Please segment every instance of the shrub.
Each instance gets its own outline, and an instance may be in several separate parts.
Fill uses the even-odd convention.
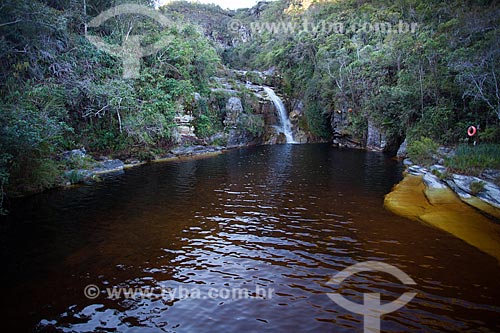
[[[66,173],[66,177],[71,184],[78,184],[82,182],[85,178],[85,174],[82,172],[78,170],[71,170],[70,172]]]
[[[197,118],[194,123],[196,136],[200,138],[206,138],[216,133],[216,131],[214,128],[213,123],[210,117],[206,115],[203,114]]]
[[[410,136],[417,137],[427,137],[432,138],[442,143],[447,144],[455,142],[460,138],[460,134],[466,133],[465,129],[456,126],[453,121],[453,109],[446,106],[432,106],[425,108],[424,113],[421,118],[413,127],[410,132],[411,132]]]
[[[66,123],[67,113],[64,107],[64,94],[58,85],[25,85],[23,92],[13,93],[5,97],[6,104],[0,104],[1,109],[0,116],[0,150],[11,157],[12,163],[2,163],[3,174],[2,179],[6,179],[8,174],[9,180],[7,190],[15,195],[41,191],[54,186],[60,179],[61,164],[51,160],[61,149],[66,141],[65,136],[72,130]],[[4,180],[3,185],[8,183]]]
[[[486,183],[481,181],[475,181],[470,184],[470,188],[471,194],[475,196],[482,192],[484,190]]]
[[[265,127],[264,118],[263,120],[262,116],[250,114],[242,114],[239,119],[239,127],[249,133],[253,136],[255,137],[259,137],[263,135]]]
[[[443,172],[443,173],[438,170],[434,169],[433,171],[432,169],[432,174],[439,178],[441,180],[445,180],[451,177],[448,171]]]
[[[408,154],[411,160],[416,163],[426,165],[431,165],[434,161],[434,157],[437,152],[438,144],[429,138],[423,137],[419,140],[413,141],[408,144]]]
[[[305,111],[305,115],[307,119],[308,127],[314,135],[323,138],[327,139],[331,137],[331,134],[328,127],[327,120],[327,116],[320,104],[316,101],[310,101],[306,104]]]
[[[494,127],[489,127],[484,130],[479,132],[479,137],[481,141],[493,143],[499,143],[500,141],[500,126],[492,126]]]
[[[200,138],[207,138],[223,130],[222,118],[220,114],[220,109],[216,108],[210,108],[208,102],[205,98],[201,98],[198,102],[197,108],[196,112],[198,116],[196,118],[194,122],[195,131],[196,135]]]
[[[65,167],[58,162],[49,158],[42,158],[38,159],[30,158],[29,160],[19,159],[14,162],[11,170],[13,178],[9,187],[10,192],[15,196],[30,193],[36,193],[56,187],[62,180],[62,170]],[[30,166],[26,169],[27,162]]]
[[[77,169],[91,169],[94,165],[95,162],[91,157],[87,156],[83,157],[79,156],[72,156],[67,160],[65,161],[67,168],[72,170]]]

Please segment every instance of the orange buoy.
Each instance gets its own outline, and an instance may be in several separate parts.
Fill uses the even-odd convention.
[[[469,137],[472,137],[476,135],[477,133],[477,128],[475,126],[471,126],[469,127],[467,132]]]

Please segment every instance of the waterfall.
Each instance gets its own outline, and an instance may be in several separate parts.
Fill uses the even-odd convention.
[[[280,98],[275,93],[271,88],[267,87],[263,87],[266,92],[273,102],[280,115],[281,129],[282,133],[286,136],[287,143],[296,143],[293,136],[292,127],[284,104]]]

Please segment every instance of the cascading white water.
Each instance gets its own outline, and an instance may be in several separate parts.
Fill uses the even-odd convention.
[[[297,143],[294,139],[292,130],[292,126],[287,113],[285,106],[280,97],[276,95],[276,94],[271,88],[267,87],[263,87],[266,92],[273,102],[280,115],[281,127],[282,132],[286,137],[288,143]]]

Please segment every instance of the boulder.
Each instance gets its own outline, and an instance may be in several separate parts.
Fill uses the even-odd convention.
[[[450,179],[446,179],[446,182],[449,187],[462,199],[468,199],[472,198],[472,195],[471,195],[467,192],[461,189],[454,181]]]
[[[93,173],[98,174],[115,173],[119,173],[123,172],[125,165],[123,161],[119,160],[109,160],[102,162],[98,163],[94,169],[92,171]]]
[[[436,171],[440,173],[441,174],[445,174],[447,172],[447,168],[442,165],[436,164],[438,165],[434,165],[429,168],[432,173],[432,171],[436,172]]]
[[[228,134],[227,145],[228,148],[235,148],[242,147],[250,145],[250,143],[255,139],[250,134],[245,131],[237,129],[231,129]]]
[[[423,176],[428,173],[428,170],[425,168],[417,165],[413,165],[408,168],[408,173],[415,176]]]
[[[243,108],[242,103],[240,98],[236,97],[230,97],[226,105],[226,116],[224,120],[224,125],[227,127],[235,128],[237,126],[239,117],[243,111]]]
[[[170,151],[170,153],[177,157],[183,157],[199,155],[205,154],[212,153],[220,152],[222,149],[221,147],[213,146],[203,146],[199,145],[197,146],[179,147],[174,149]]]
[[[403,159],[407,157],[408,154],[407,147],[408,142],[406,138],[399,148],[396,157],[397,155],[397,158]]]
[[[410,166],[414,165],[413,161],[412,161],[409,159],[405,159],[403,162],[404,165],[406,166]]]
[[[84,148],[80,148],[82,149],[77,149],[69,151],[63,152],[62,155],[62,159],[68,161],[68,160],[81,159],[86,157],[87,155],[86,149]]]
[[[430,189],[446,189],[447,187],[447,185],[443,182],[436,176],[430,173],[426,173],[423,178],[423,180],[426,186]]]
[[[195,130],[194,126],[190,126],[180,125],[182,126],[177,126],[177,133],[182,137],[196,137]]]
[[[451,180],[455,185],[451,184],[450,187],[457,188],[461,191],[471,195],[471,184],[475,182],[480,182],[484,183],[484,189],[479,193],[474,196],[497,208],[500,208],[500,188],[494,184],[476,177],[470,176],[461,175],[453,174]]]
[[[481,174],[481,178],[486,179],[484,180],[490,181],[496,183],[500,182],[500,170],[488,169],[487,169]]]
[[[178,124],[190,124],[194,119],[194,117],[190,115],[179,115],[175,117],[174,121]]]

